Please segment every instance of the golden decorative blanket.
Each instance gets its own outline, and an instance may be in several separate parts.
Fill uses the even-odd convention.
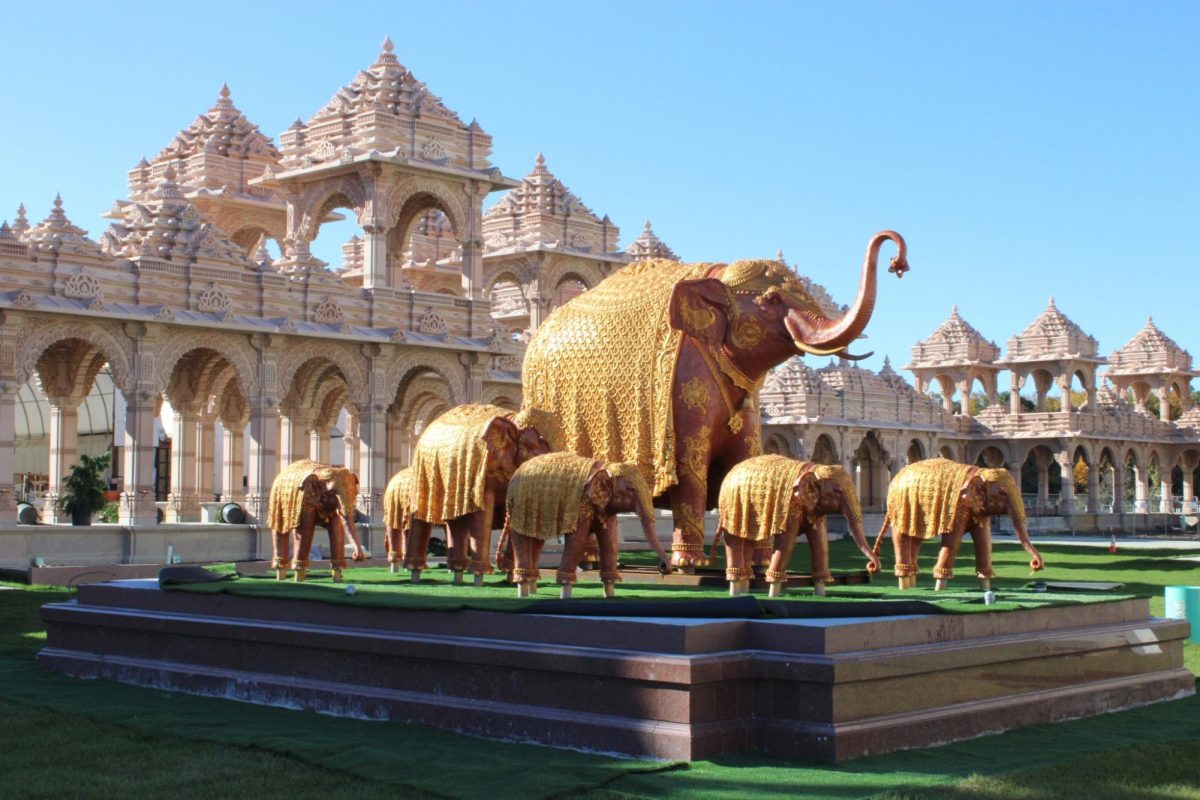
[[[731,469],[722,483],[719,496],[719,527],[731,536],[758,541],[769,541],[773,536],[783,532],[788,524],[793,490],[797,480],[814,465],[810,463],[772,454],[753,457],[742,461]]]
[[[608,462],[635,462],[656,496],[676,483],[675,444],[671,419],[671,390],[682,334],[669,326],[668,301],[672,288],[680,281],[701,277],[715,265],[652,260],[628,265],[588,291],[555,310],[535,334],[525,356],[523,370],[523,403],[558,412],[566,450]]]
[[[513,412],[498,406],[483,404],[465,404],[451,409],[432,422],[421,435],[417,443],[411,467],[413,474],[408,505],[414,517],[436,525],[482,509],[485,490],[488,448],[484,437],[490,423],[498,416],[509,417]]]
[[[390,479],[386,487],[383,499],[385,527],[389,529],[401,529],[405,528],[406,510],[411,490],[413,472],[410,466],[399,471]]]
[[[936,537],[951,531],[962,488],[974,467],[942,458],[918,461],[906,467],[899,472],[889,487],[887,501],[887,512],[894,530],[902,535],[926,539]]]
[[[535,457],[522,464],[513,475],[507,490],[507,526],[513,533],[544,540],[558,536],[573,533],[576,529],[586,483],[599,466],[594,459],[563,452],[556,452]]]
[[[273,483],[269,497],[268,514],[268,527],[275,532],[289,532],[296,529],[299,524],[302,507],[301,485],[308,476],[314,474],[322,481],[332,481],[344,514],[351,521],[357,498],[357,476],[345,467],[334,467],[306,459],[290,463],[282,469]]]

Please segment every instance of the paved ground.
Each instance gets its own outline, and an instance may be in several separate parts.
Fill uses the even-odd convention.
[[[1126,534],[1117,534],[1117,542],[1118,550],[1141,549],[1153,550],[1157,549],[1190,551],[1200,551],[1200,539],[1193,535],[1165,537],[1131,537]],[[1092,535],[1035,535],[1031,536],[1035,545],[1065,545],[1108,548],[1112,537]],[[1017,544],[1017,540],[1014,534],[994,534],[993,543]]]

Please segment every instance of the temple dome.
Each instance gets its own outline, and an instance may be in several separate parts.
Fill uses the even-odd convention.
[[[1051,296],[1047,307],[1026,329],[1008,341],[1007,360],[1024,360],[1068,357],[1097,358],[1098,348],[1097,340],[1089,335],[1059,310]]]
[[[1110,355],[1107,375],[1176,372],[1192,372],[1192,359],[1190,354],[1160,330],[1151,317],[1142,328],[1122,347]]]
[[[996,344],[988,340],[959,314],[957,306],[953,306],[950,316],[927,337],[912,347],[912,362],[909,368],[934,365],[992,363],[999,357],[1000,351]]]
[[[650,220],[647,219],[640,235],[632,242],[627,251],[634,261],[641,261],[653,259],[664,259],[676,261],[680,260],[674,251],[668,246],[654,233]]]

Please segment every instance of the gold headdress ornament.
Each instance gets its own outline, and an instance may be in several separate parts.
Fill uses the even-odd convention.
[[[842,467],[835,465],[816,465],[812,472],[821,480],[833,480],[840,486],[847,499],[847,504],[854,521],[862,521],[862,514],[859,499],[854,484],[849,475]]]
[[[643,507],[647,513],[653,514],[652,497],[649,487],[637,465],[631,462],[610,462],[605,465],[606,472],[613,478],[624,478],[632,484],[640,499]]]
[[[537,430],[548,443],[553,451],[565,450],[565,438],[560,420],[557,414],[532,406],[525,406],[511,418],[521,431],[531,427]]]
[[[1007,490],[1011,501],[1010,518],[1015,528],[1025,528],[1025,511],[1021,494],[1010,472],[1003,468],[985,468],[980,470],[979,476],[984,482],[998,484]]]
[[[782,294],[791,305],[807,313],[823,318],[824,314],[792,271],[780,262],[767,260],[744,260],[735,262],[724,269],[719,279],[735,294],[758,294],[767,298],[774,294]],[[807,353],[818,356],[840,355],[852,359],[857,358],[844,352],[845,348],[822,349],[812,347],[803,342],[794,341],[795,347]]]

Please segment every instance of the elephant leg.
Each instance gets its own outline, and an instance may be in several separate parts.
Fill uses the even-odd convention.
[[[511,539],[514,560],[513,579],[517,585],[518,597],[527,597],[537,592],[537,586],[539,575],[539,562],[542,550],[545,544],[544,540],[513,533]]]
[[[898,579],[898,588],[902,590],[906,589],[915,588],[919,571],[917,560],[922,541],[919,537],[905,536],[893,528],[892,534],[896,561],[894,571]]]
[[[387,531],[387,547],[388,553],[389,571],[394,574],[398,571],[404,559],[404,552],[406,541],[405,531],[401,528],[397,527],[389,527]]]
[[[496,547],[495,560],[497,569],[506,573],[508,581],[512,583],[514,579],[513,572],[515,564],[514,558],[513,541],[511,532],[506,526],[502,531],[501,535]]]
[[[701,475],[680,472],[679,483],[670,489],[670,500],[674,522],[672,549],[672,565],[688,571],[697,566],[705,566],[712,562],[704,551],[705,532],[704,525],[704,514],[707,500],[706,467]]]
[[[938,561],[933,571],[936,582],[935,589],[939,591],[947,588],[949,582],[953,577],[953,569],[962,540],[962,534],[949,533],[942,536],[942,546],[939,553]]]
[[[463,580],[463,573],[469,565],[468,547],[470,540],[470,514],[446,522],[447,539],[447,565],[453,573],[453,582],[460,585]]]
[[[576,526],[576,530],[568,535],[565,542],[559,568],[556,574],[556,582],[561,585],[568,586],[576,581],[578,565],[585,551],[592,524],[592,516],[589,511],[581,510]],[[567,588],[565,596],[569,596],[571,589]]]
[[[295,572],[294,581],[303,582],[306,578],[310,563],[309,559],[315,528],[315,520],[302,518],[299,526],[295,531],[292,567]]]
[[[751,564],[754,549],[756,544],[754,540],[740,538],[727,532],[724,538],[726,553],[726,578],[729,583],[729,592],[732,597],[749,592],[749,580],[753,577],[753,570]]]
[[[345,539],[346,530],[339,515],[328,523],[327,528],[329,539],[331,572],[333,582],[341,583],[346,562],[345,555]]]
[[[615,593],[615,583],[622,581],[618,568],[618,523],[615,515],[610,514],[599,528],[599,545],[600,575],[604,588],[605,598],[612,598]]]
[[[494,518],[495,500],[494,493],[490,490],[485,490],[482,510],[468,516],[468,531],[472,555],[468,569],[474,574],[474,586],[482,587],[484,575],[494,572],[490,562],[491,550],[491,540]]]
[[[980,581],[982,590],[987,591],[991,589],[991,583],[995,576],[991,558],[992,547],[991,536],[991,517],[986,517],[970,531],[975,555],[976,576]]]
[[[410,520],[404,558],[404,566],[411,571],[411,581],[417,584],[420,580],[420,572],[427,567],[427,555],[432,526],[430,522],[414,518]]]
[[[811,572],[815,594],[819,596],[825,596],[825,587],[832,579],[829,569],[828,538],[826,517],[822,516],[807,528],[806,533],[810,550],[811,562]]]
[[[273,554],[271,568],[275,571],[277,580],[285,580],[288,569],[290,558],[290,545],[292,536],[290,532],[274,531],[272,537]]]
[[[581,568],[586,569],[593,569],[600,561],[600,557],[601,553],[599,540],[594,530],[589,532],[586,541],[580,561]]]
[[[775,548],[772,554],[771,561],[766,573],[766,580],[769,586],[768,592],[769,596],[774,597],[780,596],[785,588],[788,580],[788,568],[799,530],[800,520],[797,518],[789,523],[784,532],[775,537]]]

